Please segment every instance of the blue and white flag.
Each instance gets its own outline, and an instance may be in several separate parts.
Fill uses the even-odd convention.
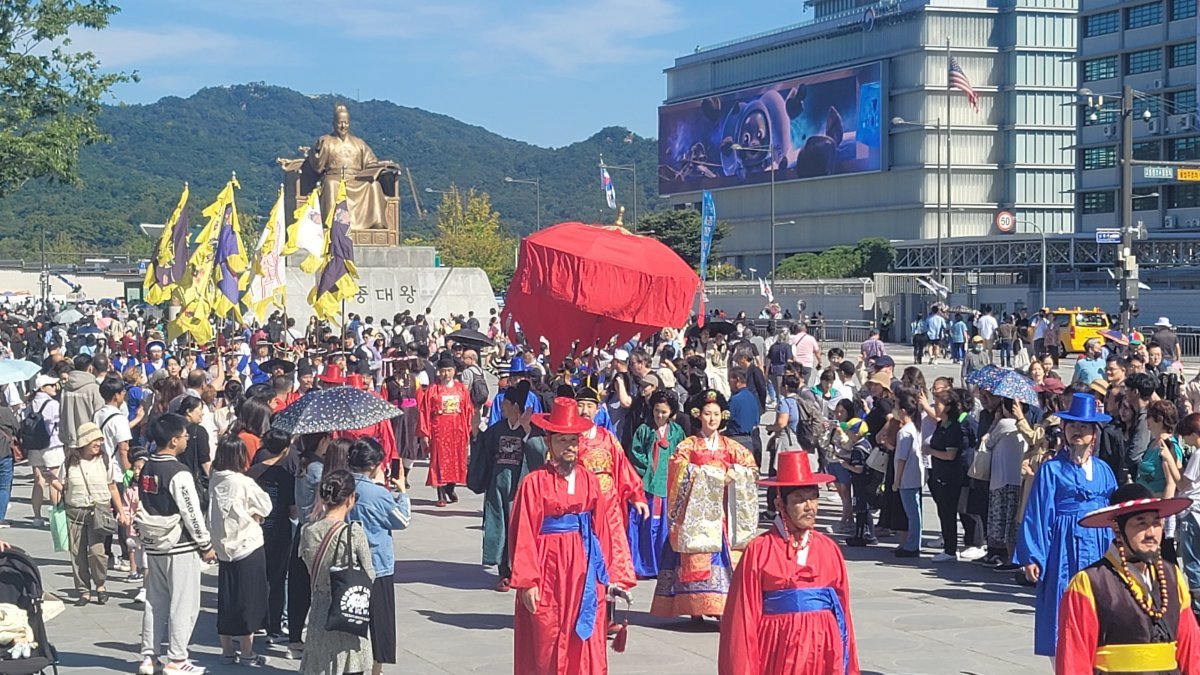
[[[703,191],[702,218],[701,246],[700,255],[700,274],[702,281],[706,279],[706,269],[710,252],[713,234],[715,228],[716,218],[715,204],[710,191]]]
[[[601,178],[602,186],[604,190],[608,207],[612,209],[617,209],[617,202],[615,190],[612,180],[606,168],[601,166]]]

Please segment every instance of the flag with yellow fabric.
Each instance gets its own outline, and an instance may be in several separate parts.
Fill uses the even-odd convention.
[[[309,295],[308,300],[318,318],[335,323],[340,323],[341,303],[346,299],[354,297],[358,291],[358,275],[354,260],[353,244],[349,236],[351,221],[350,205],[346,193],[344,183],[339,183],[335,205],[330,215],[323,257],[324,263],[320,270],[317,283]]]
[[[257,246],[257,257],[247,292],[244,299],[246,305],[257,317],[260,323],[266,322],[266,309],[272,306],[284,309],[286,287],[284,250],[285,245],[284,198],[284,191],[281,185],[277,200],[271,211]]]
[[[309,194],[305,203],[293,213],[295,220],[288,230],[286,242],[282,254],[286,256],[304,249],[308,254],[299,267],[306,273],[314,273],[321,265],[325,247],[325,228],[321,218],[320,195],[320,187],[316,186]]]
[[[156,251],[148,266],[144,280],[144,297],[148,303],[157,305],[168,301],[184,276],[188,255],[187,241],[189,225],[186,210],[189,193],[188,183],[185,183],[180,199],[174,211],[168,220],[161,235]]]
[[[212,311],[217,316],[242,321],[241,298],[248,281],[248,263],[247,256],[240,234],[240,226],[234,196],[234,187],[241,188],[234,177],[218,196],[217,201],[203,212],[208,217],[219,217],[220,225],[217,232],[213,263],[213,282],[216,290],[212,295]]]
[[[216,254],[220,236],[227,216],[231,223],[236,214],[232,209],[234,188],[240,186],[234,177],[221,191],[214,202],[201,212],[208,220],[195,239],[195,248],[187,264],[183,280],[179,285],[180,313],[168,326],[168,338],[173,339],[185,333],[191,334],[198,344],[204,344],[212,340],[214,333],[212,322],[218,289],[216,283]]]

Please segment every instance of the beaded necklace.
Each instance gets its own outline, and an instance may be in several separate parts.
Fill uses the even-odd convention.
[[[1113,528],[1115,535],[1114,542],[1117,547],[1120,560],[1124,569],[1119,571],[1119,576],[1137,604],[1146,615],[1154,620],[1161,620],[1168,610],[1168,595],[1165,570],[1162,556],[1158,557],[1150,571],[1150,583],[1157,586],[1159,600],[1157,609],[1154,605],[1149,592],[1142,593],[1135,588],[1136,582],[1132,577],[1124,545],[1124,537],[1119,527],[1114,524]]]

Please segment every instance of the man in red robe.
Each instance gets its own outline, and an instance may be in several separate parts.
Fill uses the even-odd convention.
[[[514,624],[514,672],[518,675],[583,675],[607,673],[605,616],[607,607],[606,594],[609,583],[628,589],[635,581],[630,571],[628,577],[606,565],[617,541],[623,540],[623,532],[612,530],[604,514],[609,507],[596,475],[577,466],[580,434],[593,426],[590,421],[579,417],[574,399],[557,397],[549,414],[536,414],[531,421],[547,433],[550,462],[529,473],[520,484],[515,497],[510,532],[511,587],[517,590]]]
[[[780,488],[774,504],[778,514],[770,530],[756,537],[745,549],[733,577],[721,622],[718,667],[720,675],[856,675],[860,672],[850,609],[847,570],[838,546],[830,537],[814,530],[820,494],[819,486],[836,480],[830,474],[812,474],[807,453],[801,451],[780,453],[776,478],[759,483]]]
[[[1186,509],[1192,502],[1186,498],[1156,499],[1146,486],[1134,482],[1112,492],[1109,506],[1092,512],[1078,521],[1082,527],[1112,528],[1115,536],[1104,558],[1074,575],[1060,601],[1055,673],[1059,675],[1091,675],[1098,672],[1143,673],[1175,673],[1189,675],[1200,673],[1200,630],[1190,604],[1190,593],[1180,569],[1160,556],[1164,519]]]
[[[437,488],[437,507],[443,507],[457,501],[455,486],[466,481],[467,461],[467,450],[470,438],[471,405],[468,390],[463,384],[455,379],[456,367],[452,358],[446,357],[437,361],[436,372],[437,382],[422,390],[418,403],[419,415],[418,436],[426,446],[431,461],[426,484]]]

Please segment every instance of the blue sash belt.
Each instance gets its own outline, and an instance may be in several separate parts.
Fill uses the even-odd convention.
[[[609,584],[607,569],[600,543],[593,528],[591,513],[571,514],[554,517],[548,516],[543,519],[540,534],[552,534],[576,532],[580,534],[587,559],[587,567],[578,617],[575,626],[575,632],[583,641],[589,639],[594,631],[598,605],[598,599],[596,587],[598,583]]]
[[[765,592],[763,596],[763,613],[769,615],[774,615],[804,612],[832,611],[836,619],[842,641],[843,649],[844,672],[848,672],[849,657],[848,632],[842,606],[833,588],[827,587],[818,587],[816,588],[796,588]]]

